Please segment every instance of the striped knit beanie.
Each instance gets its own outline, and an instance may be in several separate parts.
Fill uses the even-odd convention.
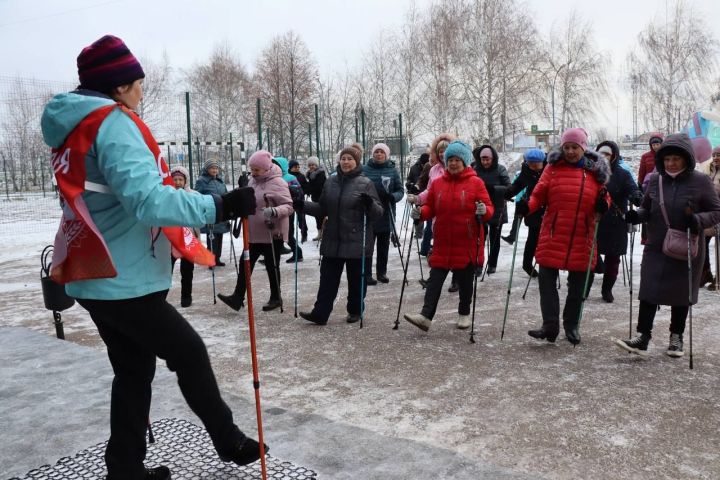
[[[80,87],[106,93],[119,86],[129,84],[146,76],[139,62],[121,39],[111,35],[106,35],[83,49],[77,58],[77,63]]]

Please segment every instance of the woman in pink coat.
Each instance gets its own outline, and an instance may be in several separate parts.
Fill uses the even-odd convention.
[[[279,259],[284,242],[288,241],[289,217],[293,212],[292,201],[287,182],[283,179],[281,169],[272,162],[272,156],[268,151],[260,150],[252,155],[248,162],[251,174],[248,186],[254,188],[257,205],[256,214],[249,216],[249,247],[251,271],[259,257],[263,255],[270,285],[271,296],[268,302],[262,307],[263,311],[269,311],[281,306]],[[233,295],[217,294],[218,298],[236,311],[243,307],[246,288],[244,269],[241,268]]]

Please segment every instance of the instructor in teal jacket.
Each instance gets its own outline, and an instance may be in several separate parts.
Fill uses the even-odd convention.
[[[104,119],[85,157],[86,181],[82,198],[89,214],[89,222],[94,223],[107,248],[116,272],[114,277],[69,282],[65,290],[88,311],[106,345],[114,373],[111,398],[110,436],[105,456],[109,479],[170,479],[169,469],[163,466],[147,469],[143,463],[146,451],[145,437],[151,398],[151,384],[155,371],[156,358],[164,359],[169,369],[176,372],[180,389],[190,407],[203,422],[221,459],[246,464],[259,459],[259,444],[244,435],[234,423],[232,413],[221,397],[204,343],[192,327],[165,299],[171,284],[171,245],[159,227],[182,226],[197,227],[247,215],[255,210],[253,189],[239,189],[222,196],[192,195],[164,184],[158,169],[161,162],[154,157],[140,127],[129,113],[117,107]],[[107,35],[83,49],[77,59],[80,86],[75,91],[55,96],[45,108],[41,122],[44,139],[53,148],[61,147],[83,119],[99,108],[117,103],[134,111],[142,99],[143,69],[120,38]]]

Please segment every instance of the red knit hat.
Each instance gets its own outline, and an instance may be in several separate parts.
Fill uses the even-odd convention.
[[[106,93],[113,88],[131,83],[138,79],[146,77],[139,62],[121,39],[111,35],[106,35],[83,49],[77,58],[77,63],[80,87]]]

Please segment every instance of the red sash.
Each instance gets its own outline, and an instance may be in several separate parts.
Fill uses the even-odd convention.
[[[63,213],[58,231],[55,238],[53,260],[50,277],[61,285],[72,281],[116,277],[117,273],[106,243],[93,221],[81,193],[85,191],[86,172],[85,165],[85,157],[94,142],[101,124],[114,108],[119,107],[135,122],[154,158],[164,185],[173,185],[167,164],[162,157],[160,150],[149,129],[135,113],[120,104],[101,107],[92,112],[80,122],[70,134],[61,147],[52,149],[51,161],[63,205]],[[214,266],[215,257],[194,236],[191,229],[187,227],[162,227],[162,231],[176,250],[186,259],[201,265]]]

